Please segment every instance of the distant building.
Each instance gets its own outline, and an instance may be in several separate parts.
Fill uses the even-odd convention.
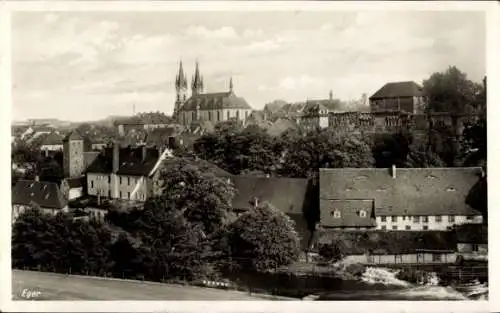
[[[146,201],[151,194],[152,182],[152,176],[164,157],[171,153],[168,149],[147,148],[146,146],[135,148],[120,148],[117,143],[113,147],[107,148],[95,158],[86,170],[87,176],[87,181],[88,195],[113,199],[117,199],[141,201]]]
[[[311,236],[304,213],[306,209],[310,209],[314,202],[315,195],[311,192],[312,190],[308,180],[299,178],[265,177],[241,176],[234,176],[227,179],[234,185],[237,192],[232,202],[233,210],[238,213],[245,212],[263,203],[267,202],[290,217],[295,222],[295,226],[301,240],[301,246],[303,250],[307,250]]]
[[[306,127],[312,127],[327,128],[329,125],[329,113],[342,112],[342,104],[340,100],[334,98],[331,90],[328,99],[312,100],[307,100],[304,104],[301,110],[300,124]]]
[[[245,121],[252,114],[252,109],[245,99],[235,95],[233,88],[233,82],[231,77],[229,84],[229,91],[225,92],[211,93],[204,93],[204,85],[202,76],[200,74],[198,63],[196,63],[195,74],[191,83],[192,93],[191,97],[187,98],[187,79],[184,73],[181,61],[176,81],[176,90],[177,94],[175,103],[174,116],[180,124],[187,125],[202,120],[215,124],[219,122],[234,119],[240,121]]]
[[[368,230],[373,229],[391,231],[429,230],[449,230],[456,225],[472,223],[482,223],[482,214],[468,205],[465,199],[473,187],[484,174],[481,168],[393,168],[391,169],[368,168],[358,169],[343,168],[337,169],[320,169],[320,196],[321,226],[330,229],[359,230]]]
[[[51,151],[62,151],[63,149],[63,141],[64,137],[57,133],[53,132],[51,133],[46,135],[42,140],[41,146],[41,150],[46,152]]]
[[[80,177],[84,175],[85,168],[84,151],[84,138],[80,136],[77,132],[70,132],[63,140],[63,165],[64,177],[71,178]]]
[[[68,212],[68,207],[67,202],[58,184],[51,182],[47,182],[39,181],[37,177],[35,180],[19,180],[12,189],[12,223],[25,211],[32,208],[37,207],[44,213],[55,215],[59,212]]]
[[[422,87],[412,81],[405,81],[403,82],[391,82],[386,84],[376,92],[369,98],[370,106],[371,113],[380,112],[403,112],[415,114],[421,113],[425,102]]]

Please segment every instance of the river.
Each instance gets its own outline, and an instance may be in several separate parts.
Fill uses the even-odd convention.
[[[355,277],[351,275],[339,275],[342,277],[318,277],[289,275],[282,273],[260,273],[244,274],[240,273],[229,279],[238,285],[250,289],[255,292],[263,292],[283,296],[316,301],[326,300],[347,301],[372,300],[455,300],[488,300],[488,287],[487,283],[474,282],[453,286],[442,285],[435,273],[430,273],[429,278],[425,283],[416,284],[401,280],[396,277],[398,270],[378,267],[367,267],[361,276]]]

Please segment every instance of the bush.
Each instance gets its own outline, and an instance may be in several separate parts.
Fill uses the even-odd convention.
[[[319,247],[319,253],[320,255],[325,261],[336,262],[342,259],[344,257],[343,256],[340,249],[338,245],[334,243],[329,244],[323,245]]]

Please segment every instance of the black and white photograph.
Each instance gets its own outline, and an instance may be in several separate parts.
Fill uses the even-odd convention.
[[[487,155],[487,10],[367,10],[275,9],[262,1],[259,10],[208,10],[200,5],[184,10],[74,10],[14,10],[10,12],[11,172],[11,205],[10,232],[12,301],[180,301],[450,301],[489,302]]]

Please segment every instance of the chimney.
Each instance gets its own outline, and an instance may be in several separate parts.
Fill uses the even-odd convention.
[[[144,162],[146,158],[147,154],[147,149],[146,145],[143,145],[141,148],[142,163],[143,162]]]
[[[120,147],[119,143],[115,142],[113,145],[112,165],[112,169],[113,173],[116,173],[118,171],[119,167],[119,159]]]
[[[393,164],[392,167],[392,178],[395,179],[396,177],[396,165]]]

